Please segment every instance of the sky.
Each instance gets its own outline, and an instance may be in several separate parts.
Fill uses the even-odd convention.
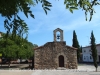
[[[52,42],[54,41],[53,34],[53,30],[56,30],[54,29],[59,28],[63,30],[63,33],[64,41],[66,41],[66,45],[72,46],[73,32],[73,30],[75,30],[79,44],[84,47],[90,45],[90,39],[92,29],[96,40],[97,45],[99,42],[100,44],[100,33],[99,35],[100,31],[100,6],[95,7],[95,9],[96,13],[93,16],[92,21],[87,21],[85,19],[85,15],[84,11],[80,10],[75,10],[73,14],[67,9],[65,7],[63,0],[52,0],[50,1],[52,4],[51,11],[48,11],[48,14],[46,15],[42,7],[41,8],[41,4],[39,4],[31,8],[31,10],[32,10],[35,17],[35,19],[34,19],[30,17],[26,18],[24,14],[23,13],[19,13],[20,17],[25,20],[25,21],[28,25],[29,29],[28,34],[29,32],[28,37],[28,41],[33,43],[34,44],[38,44],[36,45],[41,46],[48,42]],[[5,30],[3,24],[4,18],[0,17],[0,30],[1,32],[5,32]],[[89,16],[88,15],[88,20],[89,20]]]

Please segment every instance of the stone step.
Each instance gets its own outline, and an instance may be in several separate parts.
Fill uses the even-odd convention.
[[[58,67],[57,70],[66,70],[66,68],[64,67]]]

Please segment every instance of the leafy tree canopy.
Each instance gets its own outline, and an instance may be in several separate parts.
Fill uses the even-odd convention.
[[[4,26],[7,31],[7,37],[10,32],[14,35],[12,36],[20,35],[18,36],[23,36],[23,35],[25,32],[27,37],[28,31],[28,27],[26,23],[25,24],[24,20],[22,20],[18,14],[19,12],[23,12],[28,19],[29,14],[32,18],[34,18],[34,14],[33,16],[31,9],[30,11],[31,6],[34,6],[39,2],[43,3],[42,4],[42,6],[44,10],[46,13],[47,15],[47,10],[51,10],[47,7],[51,7],[51,3],[50,3],[46,0],[11,0],[13,1],[9,0],[0,0],[0,13],[2,17],[5,17]]]
[[[86,19],[87,21],[87,15],[89,12],[90,15],[90,19],[89,20],[90,22],[94,13],[95,13],[94,6],[100,5],[100,4],[99,0],[65,0],[64,3],[65,4],[67,9],[69,9],[70,12],[73,13],[73,10],[77,10],[81,9],[85,11]]]
[[[31,42],[29,42],[25,39],[22,38],[18,36],[15,37],[15,39],[12,39],[12,34],[8,36],[10,37],[6,38],[6,36],[4,33],[3,36],[1,40],[0,41],[0,53],[2,53],[3,57],[15,59],[18,58],[28,58],[33,57],[33,52],[34,54],[33,50],[34,46]]]
[[[11,0],[13,1],[9,0],[0,0],[0,13],[2,17],[5,17],[4,26],[7,31],[7,35],[11,32],[15,37],[16,35],[16,34],[20,36],[24,36],[23,35],[25,32],[27,37],[28,31],[28,27],[26,23],[25,24],[24,20],[22,20],[18,14],[19,12],[23,12],[28,19],[29,15],[34,18],[34,15],[33,15],[31,10],[29,9],[31,8],[38,4],[39,2],[41,3],[44,10],[47,15],[47,10],[50,10],[49,6],[50,7],[53,5],[47,0]],[[90,22],[94,13],[95,13],[94,6],[100,5],[100,4],[99,0],[64,0],[64,4],[66,5],[66,9],[69,9],[70,12],[73,13],[73,10],[77,10],[81,9],[85,11],[86,19],[87,21],[87,15],[89,12],[90,16],[90,20],[89,18]]]

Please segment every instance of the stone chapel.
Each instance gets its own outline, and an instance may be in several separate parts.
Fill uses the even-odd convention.
[[[77,69],[77,48],[71,47],[65,44],[67,43],[64,41],[63,40],[63,30],[62,30],[59,28],[58,28],[54,30],[53,33],[54,37],[54,41],[52,42],[48,42],[42,46],[39,47],[34,49],[34,69],[55,69],[62,68],[73,69]],[[56,33],[60,32],[59,33],[59,34]]]

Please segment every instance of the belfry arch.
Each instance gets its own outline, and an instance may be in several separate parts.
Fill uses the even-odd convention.
[[[54,42],[58,41],[56,40],[59,39],[61,41],[63,41],[63,30],[62,30],[59,28],[58,28],[53,31],[54,35]],[[57,35],[57,33],[58,32],[61,34]]]

